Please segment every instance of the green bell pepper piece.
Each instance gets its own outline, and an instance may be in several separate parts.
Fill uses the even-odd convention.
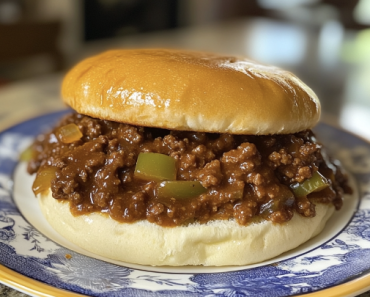
[[[302,183],[298,183],[291,185],[291,188],[293,192],[296,197],[301,197],[306,196],[311,193],[320,191],[329,186],[329,182],[328,181],[322,174],[317,171],[313,173],[312,177],[306,180]]]
[[[208,191],[203,187],[199,181],[164,181],[159,184],[157,191],[158,198],[163,199],[175,198],[177,200],[182,200],[192,198],[200,195]]]
[[[141,179],[146,180],[155,181],[172,180],[176,180],[176,161],[171,157],[163,154],[155,153],[140,153],[138,157],[135,169],[134,176]]]

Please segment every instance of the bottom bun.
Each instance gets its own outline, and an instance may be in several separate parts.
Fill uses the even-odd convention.
[[[70,212],[69,203],[56,200],[49,194],[38,198],[43,213],[47,220],[55,230],[68,240],[88,251],[104,257],[125,262],[147,265],[159,266],[164,265],[174,266],[193,265],[215,266],[236,265],[245,265],[260,262],[277,256],[300,245],[321,232],[334,210],[333,205],[320,204],[316,205],[316,216],[312,218],[304,218],[296,213],[289,222],[282,224],[274,224],[268,221],[242,226],[233,221],[211,221],[206,224],[194,224],[169,228],[164,227],[145,221],[141,221],[130,224],[117,222],[106,215],[95,213],[75,217]]]

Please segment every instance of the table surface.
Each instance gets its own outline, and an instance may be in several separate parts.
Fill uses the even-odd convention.
[[[265,34],[268,41],[269,30],[276,25],[273,21],[257,20],[254,21],[240,21],[211,25],[203,27],[191,28],[131,37],[121,40],[111,40],[87,44],[76,56],[76,60],[109,48],[126,47],[170,47],[196,49],[225,53],[251,56],[267,63],[274,62],[273,58],[256,54],[247,45],[253,42],[255,33]],[[361,79],[363,74],[370,66],[370,62],[366,60],[368,67],[364,67],[364,63],[356,61],[349,66],[342,61],[338,62],[336,66],[332,65],[322,73],[316,75],[315,79],[311,78],[315,71],[322,71],[322,68],[307,70],[307,65],[313,61],[308,56],[293,64],[287,64],[288,68],[295,70],[298,76],[305,77],[313,83],[313,89],[320,95],[327,96],[323,101],[323,119],[342,126],[346,129],[358,134],[362,137],[370,140],[369,129],[364,127],[370,127],[370,89],[366,86],[361,85],[355,78]],[[0,110],[0,130],[35,116],[65,108],[65,106],[60,99],[60,86],[64,73],[58,73],[30,79],[6,85],[0,88],[0,102],[2,106]],[[0,296],[28,296],[3,285],[0,285]],[[330,72],[330,79],[326,80],[325,84],[319,83],[325,74],[327,78]],[[284,64],[284,59],[275,56],[278,65]],[[370,297],[370,291],[358,296],[365,297]],[[309,32],[304,33],[311,38],[317,38]],[[341,76],[337,73],[342,69]],[[268,31],[263,33],[263,28]]]

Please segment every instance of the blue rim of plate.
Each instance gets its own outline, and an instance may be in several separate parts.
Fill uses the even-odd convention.
[[[320,140],[328,147],[330,152],[340,159],[347,170],[357,181],[359,189],[359,204],[352,218],[341,232],[313,250],[275,264],[234,271],[211,273],[167,273],[122,267],[76,253],[60,246],[51,250],[45,249],[40,242],[40,238],[48,242],[38,231],[26,222],[12,198],[13,173],[18,163],[19,154],[24,148],[24,143],[40,133],[45,131],[64,114],[71,111],[59,111],[34,118],[16,125],[0,133],[0,264],[22,275],[57,288],[81,294],[96,296],[262,296],[270,297],[289,296],[311,293],[334,287],[360,278],[370,273],[370,144],[361,138],[325,123],[320,123],[314,130]],[[14,246],[23,240],[33,246],[27,253],[20,252]],[[67,254],[72,256],[71,260],[66,258]]]

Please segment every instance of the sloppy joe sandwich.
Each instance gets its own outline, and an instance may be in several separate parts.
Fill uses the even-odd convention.
[[[190,51],[159,49],[110,50],[80,62],[67,73],[62,85],[62,99],[75,111],[65,117],[50,131],[38,137],[33,145],[33,157],[28,166],[29,173],[35,173],[33,189],[44,215],[53,228],[63,236],[84,249],[102,256],[121,261],[146,265],[243,265],[264,261],[296,247],[321,232],[333,212],[341,209],[344,193],[351,191],[344,174],[338,164],[329,158],[311,130],[320,118],[320,103],[314,92],[293,74],[275,67],[261,65],[244,58]]]

